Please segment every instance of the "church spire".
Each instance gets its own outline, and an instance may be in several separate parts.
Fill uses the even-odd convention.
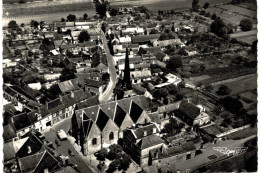
[[[131,89],[131,85],[130,72],[129,57],[129,53],[128,48],[127,46],[126,51],[125,63],[124,76],[123,81],[124,85],[127,89]]]

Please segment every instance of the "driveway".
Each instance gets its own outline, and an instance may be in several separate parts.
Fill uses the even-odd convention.
[[[107,40],[105,35],[103,31],[101,29],[101,35],[103,42],[103,47],[106,53],[107,60],[108,64],[108,71],[110,75],[110,81],[108,85],[106,90],[102,93],[101,93],[99,97],[99,101],[102,103],[107,101],[110,100],[113,95],[113,91],[115,87],[116,83],[117,75],[116,71],[115,64],[113,57],[110,53],[110,51],[107,44]]]

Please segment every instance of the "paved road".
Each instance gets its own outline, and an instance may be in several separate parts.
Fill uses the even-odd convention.
[[[117,76],[115,65],[115,63],[113,59],[113,57],[110,53],[110,51],[107,44],[107,40],[105,35],[103,31],[101,31],[101,35],[103,42],[103,46],[105,50],[107,58],[108,65],[110,77],[110,81],[108,85],[106,90],[101,94],[100,95],[99,100],[101,103],[110,100],[113,94],[113,90],[116,84]]]
[[[59,154],[70,157],[69,158],[69,162],[77,165],[77,168],[80,172],[85,173],[92,173],[96,172],[94,171],[90,168],[89,164],[85,158],[85,156],[83,156],[78,153],[70,142],[69,140],[65,140],[61,141],[58,139],[56,131],[59,129],[63,129],[66,133],[69,131],[71,124],[71,118],[66,118],[68,119],[63,120],[52,127],[48,129],[46,129],[43,133],[48,141],[52,142],[55,149]],[[74,156],[70,156],[70,153],[69,155],[68,150],[70,150],[76,155]],[[58,146],[55,142],[55,140],[57,140],[60,146]]]

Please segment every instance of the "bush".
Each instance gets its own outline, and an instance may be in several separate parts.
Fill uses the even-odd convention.
[[[244,20],[243,18],[240,22],[240,26],[243,31],[248,31],[252,30],[253,26],[253,24],[251,20],[246,18]]]
[[[87,31],[84,31],[80,32],[80,33],[78,37],[79,42],[81,43],[82,42],[89,41],[90,37],[90,36]]]
[[[226,95],[230,94],[231,90],[225,85],[221,85],[218,90],[217,93],[219,95]]]

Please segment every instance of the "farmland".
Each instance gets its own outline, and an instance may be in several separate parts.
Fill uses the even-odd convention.
[[[255,74],[253,77],[249,77],[244,79],[231,82],[227,83],[224,83],[224,85],[229,86],[227,87],[231,89],[231,91],[230,95],[235,95],[248,91],[252,90],[256,88],[257,88],[257,77]],[[217,93],[216,92],[221,85],[216,85],[213,90],[213,93]]]
[[[143,5],[152,11],[165,10],[177,10],[191,8],[192,1],[188,0],[132,0],[129,2],[130,1],[111,2],[112,7],[113,6],[130,5]],[[230,2],[230,0],[201,0],[200,3],[200,5],[202,5],[207,2],[209,2],[211,5]]]
[[[245,18],[249,18],[254,21],[252,22],[254,23],[258,22],[252,18],[256,16],[256,11],[254,11],[247,9],[243,8],[233,5],[224,5],[220,7],[220,6],[211,7],[206,10],[206,12],[210,12],[208,13],[213,14],[215,13],[218,16],[223,19],[223,21],[227,24],[229,23],[235,26],[239,25],[240,21]],[[242,12],[240,13],[239,9],[244,9],[240,11]],[[244,14],[248,14],[247,16]]]

